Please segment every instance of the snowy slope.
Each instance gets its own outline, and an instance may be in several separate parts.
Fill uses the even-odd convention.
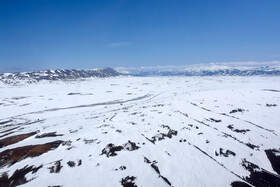
[[[0,186],[14,186],[22,184],[26,186],[174,186],[273,186],[280,185],[279,175],[280,141],[280,77],[232,77],[115,77],[103,79],[93,78],[82,80],[47,82],[42,81],[36,84],[25,84],[14,86],[7,84],[0,84],[0,172],[2,176],[0,180]]]

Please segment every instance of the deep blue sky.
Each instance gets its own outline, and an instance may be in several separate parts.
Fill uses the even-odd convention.
[[[216,62],[249,61],[268,61],[280,59],[280,0],[156,0],[127,0],[115,1],[51,0],[0,0],[0,71],[11,71],[35,69],[66,68],[89,68],[109,66],[114,67],[125,66],[182,65],[187,64]]]

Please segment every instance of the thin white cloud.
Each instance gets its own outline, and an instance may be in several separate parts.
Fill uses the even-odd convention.
[[[106,46],[111,47],[122,47],[131,45],[131,43],[127,42],[117,42],[109,44]]]

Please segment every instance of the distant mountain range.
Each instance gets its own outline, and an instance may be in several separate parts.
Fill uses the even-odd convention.
[[[9,84],[15,84],[23,82],[30,83],[34,83],[43,80],[55,81],[56,80],[70,80],[82,78],[101,77],[109,77],[122,75],[125,76],[280,76],[280,62],[276,61],[277,62],[263,63],[257,63],[253,62],[249,63],[220,63],[202,64],[182,66],[167,66],[145,67],[126,67],[108,68],[110,67],[89,70],[67,69],[63,69],[49,70],[29,72],[9,73],[0,74],[0,81]]]
[[[196,65],[178,66],[167,66],[145,67],[136,67],[138,68],[131,67],[129,68],[125,67],[121,67],[115,68],[116,70],[124,75],[141,76],[280,76],[280,63],[277,61],[270,63],[257,63],[253,62],[249,63],[222,63],[200,64]]]
[[[28,72],[12,73],[8,73],[0,74],[0,81],[1,81],[8,84],[15,84],[21,82],[32,83],[37,82],[43,80],[47,80],[51,81],[58,80],[67,80],[83,78],[100,77],[109,77],[121,75],[117,71],[111,68],[107,67],[103,68],[88,70],[66,69],[47,70],[43,71]]]

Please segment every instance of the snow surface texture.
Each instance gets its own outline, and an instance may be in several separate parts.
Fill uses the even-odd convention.
[[[23,84],[16,86],[0,83],[0,173],[2,177],[0,181],[1,186],[15,186],[21,184],[25,186],[158,186],[232,186],[240,184],[257,187],[259,183],[254,174],[265,173],[264,179],[274,180],[278,185],[279,169],[272,160],[279,157],[280,137],[280,77],[115,77],[105,79],[93,78],[82,80],[49,82],[44,81],[34,84]]]

